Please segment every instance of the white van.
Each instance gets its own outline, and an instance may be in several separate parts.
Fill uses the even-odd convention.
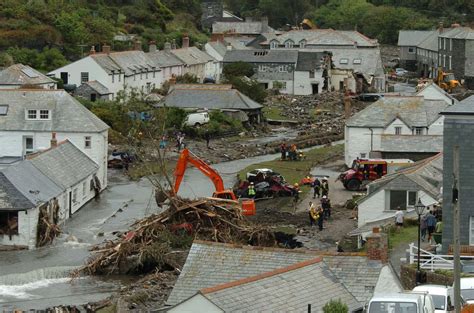
[[[468,304],[474,304],[474,277],[465,277],[460,279],[460,283],[461,295],[464,301]]]
[[[368,313],[435,313],[435,309],[432,298],[428,293],[394,293],[392,294],[375,294],[369,302],[366,311]]]
[[[454,291],[451,286],[447,286],[430,284],[421,285],[414,288],[412,292],[426,292],[431,295],[435,308],[435,313],[442,313],[453,312],[455,311],[454,306]]]
[[[209,113],[207,112],[198,112],[196,113],[191,113],[186,116],[184,123],[187,126],[194,126],[198,127],[205,124],[209,122],[210,118],[209,117]]]

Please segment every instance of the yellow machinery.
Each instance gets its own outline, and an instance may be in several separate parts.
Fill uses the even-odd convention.
[[[437,85],[444,90],[451,93],[452,92],[457,88],[461,87],[461,85],[459,81],[455,79],[454,74],[452,73],[445,73],[441,67],[438,68],[437,76],[434,80]]]

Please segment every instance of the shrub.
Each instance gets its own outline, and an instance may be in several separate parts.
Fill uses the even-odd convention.
[[[254,70],[252,65],[248,63],[242,62],[236,62],[229,64],[225,65],[223,69],[223,73],[226,78],[230,79],[234,77],[240,77],[245,76],[250,77],[254,75]]]
[[[332,300],[327,303],[326,304],[323,308],[323,312],[326,313],[348,313],[348,306],[345,304],[339,299],[337,300]]]
[[[183,109],[177,108],[168,108],[166,112],[165,125],[166,128],[170,128],[181,129],[181,128],[186,117],[186,113]]]

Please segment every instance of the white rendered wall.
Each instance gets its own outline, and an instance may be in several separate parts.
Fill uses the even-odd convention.
[[[381,135],[383,132],[383,128],[372,128],[373,135],[370,129],[368,128],[351,127],[345,126],[345,162],[347,166],[351,166],[353,160],[359,157],[360,158],[362,153],[365,153],[367,158],[369,157],[369,153],[371,150],[371,143],[372,145],[372,150],[376,151],[380,150],[381,146]],[[372,143],[370,142],[372,137]]]
[[[322,93],[322,88],[324,85],[324,79],[322,76],[322,71],[316,71],[314,77],[315,78],[310,78],[310,72],[306,71],[295,71],[294,76],[294,95],[311,95],[313,90],[312,89],[312,84],[318,84],[318,93]]]

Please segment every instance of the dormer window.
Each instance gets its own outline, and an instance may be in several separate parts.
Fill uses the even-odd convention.
[[[29,120],[50,120],[51,118],[51,114],[50,110],[44,109],[37,110],[35,109],[29,109],[27,110],[26,111],[26,119]]]
[[[285,48],[293,48],[294,43],[292,42],[294,41],[289,40],[285,42]]]
[[[300,45],[299,43],[300,48],[305,48],[306,42],[307,41],[304,40],[300,41]]]
[[[271,49],[275,49],[278,48],[278,42],[276,40],[272,40],[274,41],[271,41],[270,46]]]
[[[344,58],[340,59],[340,64],[348,64],[348,59],[347,58]]]

